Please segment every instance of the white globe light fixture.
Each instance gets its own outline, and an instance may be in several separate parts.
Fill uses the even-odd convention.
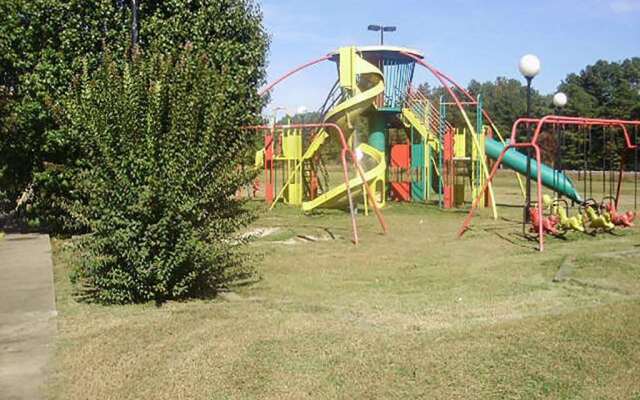
[[[566,94],[562,92],[559,92],[554,95],[553,99],[553,103],[556,107],[561,108],[566,106],[568,102],[568,98]]]
[[[522,57],[519,64],[519,71],[524,77],[528,79],[532,79],[537,76],[540,72],[541,68],[541,63],[538,57],[532,54],[529,54]]]

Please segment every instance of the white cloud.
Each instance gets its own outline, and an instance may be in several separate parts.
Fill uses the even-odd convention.
[[[640,0],[615,0],[610,2],[610,6],[613,11],[617,13],[623,13],[640,12]]]

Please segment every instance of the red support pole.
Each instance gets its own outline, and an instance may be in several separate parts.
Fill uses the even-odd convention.
[[[452,129],[448,129],[445,133],[443,146],[444,170],[440,172],[443,173],[443,184],[444,209],[450,209],[454,208],[455,198],[454,197],[455,167],[453,158],[454,148],[454,134]]]

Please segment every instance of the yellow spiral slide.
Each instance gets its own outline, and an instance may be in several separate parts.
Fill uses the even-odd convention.
[[[347,137],[353,133],[352,119],[374,106],[375,99],[383,93],[385,88],[383,73],[374,65],[367,61],[359,55],[355,47],[344,47],[339,50],[339,62],[340,82],[341,88],[349,94],[346,99],[329,111],[324,122],[338,124]],[[364,173],[366,184],[371,185],[373,191],[381,193],[379,206],[384,204],[384,186],[386,165],[384,153],[366,144],[360,144],[356,150],[356,154],[361,154],[363,158],[360,162],[365,165],[375,165]],[[357,192],[362,188],[363,182],[359,176],[349,181],[348,186],[344,183],[329,190],[314,200],[303,202],[302,207],[304,211],[309,211],[319,207],[334,207],[343,201],[348,189]],[[328,136],[327,132],[320,132],[308,148],[303,157],[306,160],[311,158]]]

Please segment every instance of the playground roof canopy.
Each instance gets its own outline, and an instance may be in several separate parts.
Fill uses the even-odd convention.
[[[403,52],[411,54],[421,59],[425,58],[420,51],[412,49],[394,46],[375,45],[373,46],[357,46],[357,51],[364,53],[378,53],[382,54],[387,57],[393,55],[393,58],[406,58],[410,60],[406,55],[402,54]],[[334,62],[339,60],[339,49],[328,54]]]

